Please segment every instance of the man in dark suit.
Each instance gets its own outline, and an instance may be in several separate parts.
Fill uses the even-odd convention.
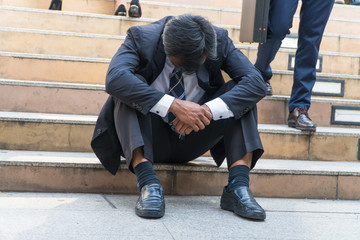
[[[311,92],[316,80],[316,64],[318,59],[320,42],[321,42],[324,30],[334,4],[334,0],[303,0],[301,5],[300,22],[298,33],[298,46],[295,57],[294,80],[290,100],[288,105],[289,109],[288,126],[296,128],[300,130],[316,131],[316,125],[309,117],[308,112],[311,102]],[[298,5],[299,0],[271,0],[270,3],[268,27],[268,34],[266,43],[259,45],[257,59],[255,65],[260,71],[267,85],[267,95],[272,95],[272,88],[269,82],[272,76],[272,71],[270,65],[281,45],[282,41],[289,32],[289,30],[292,26],[293,17]]]
[[[243,217],[265,220],[265,212],[253,197],[249,188],[249,172],[263,153],[263,149],[257,128],[257,116],[256,103],[265,96],[266,87],[260,73],[239,50],[235,48],[226,30],[215,27],[202,17],[190,15],[183,15],[176,17],[167,17],[148,25],[131,27],[124,42],[111,61],[106,78],[106,90],[110,95],[99,116],[91,144],[94,151],[106,169],[115,175],[120,163],[120,156],[124,156],[130,171],[136,173],[140,195],[135,208],[136,215],[149,218],[158,218],[164,216],[165,208],[163,190],[153,168],[153,163],[185,163],[198,157],[210,150],[216,163],[219,167],[226,156],[229,172],[229,183],[224,189],[221,199],[221,207],[226,210],[230,210]],[[222,74],[222,69],[233,79],[225,84]]]

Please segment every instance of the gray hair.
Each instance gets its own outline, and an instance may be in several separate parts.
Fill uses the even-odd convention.
[[[167,56],[181,57],[181,63],[179,67],[186,72],[194,72],[199,68],[204,56],[211,60],[217,59],[217,50],[216,33],[211,23],[202,17],[189,14],[183,14],[172,19],[166,24],[163,35],[163,39],[165,50]]]

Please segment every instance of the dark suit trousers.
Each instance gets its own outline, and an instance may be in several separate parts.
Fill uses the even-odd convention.
[[[224,151],[229,166],[234,162],[242,158],[248,152],[254,152],[253,156],[252,167],[254,167],[257,161],[263,153],[263,149],[257,128],[257,111],[256,106],[252,109],[241,118],[237,120],[234,118],[212,121],[205,129],[198,132],[193,132],[185,137],[185,140],[179,139],[178,134],[172,131],[168,123],[164,122],[162,118],[155,114],[151,113],[144,115],[123,103],[119,100],[114,98],[115,103],[114,112],[115,125],[118,137],[122,147],[127,164],[132,171],[131,164],[133,150],[139,147],[143,147],[145,158],[154,163],[184,163],[195,159],[208,151],[219,142],[223,141]]]
[[[323,33],[335,0],[303,0],[301,5],[300,22],[298,33],[298,47],[296,53],[294,75],[294,79],[291,96],[289,103],[289,109],[290,113],[296,107],[304,107],[309,110],[311,99],[311,92],[316,80],[316,65],[318,57],[320,43],[322,39]],[[268,35],[266,43],[259,45],[257,59],[255,65],[261,72],[265,80],[269,80],[272,76],[272,71],[270,65],[281,45],[282,41],[289,32],[289,30],[292,26],[293,18],[295,12],[298,5],[298,0],[271,0],[270,4],[268,28]]]

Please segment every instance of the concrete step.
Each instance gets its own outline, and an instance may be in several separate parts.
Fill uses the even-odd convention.
[[[326,127],[334,126],[332,127],[351,127],[360,128],[360,100],[340,99],[326,98],[312,97],[311,102],[311,107],[309,111],[310,118],[319,126]],[[266,97],[258,103],[258,118],[259,123],[268,124],[287,124],[287,120],[289,112],[288,109],[288,104],[290,97],[275,95]]]
[[[96,115],[100,112],[102,106],[109,95],[104,90],[104,85],[79,84],[54,82],[30,81],[25,81],[9,79],[0,79],[0,111],[17,112],[51,113],[60,114],[73,114]],[[352,127],[360,128],[360,100],[324,98],[313,97],[310,112],[311,117],[319,126]],[[258,104],[258,109],[259,123],[270,124],[287,124],[288,106],[289,96],[272,96],[267,97]]]
[[[0,27],[6,27],[23,28],[70,32],[102,34],[121,35],[125,35],[126,31],[130,26],[137,25],[147,24],[151,22],[155,20],[142,18],[138,19],[124,18],[117,16],[100,14],[80,13],[75,12],[55,11],[27,8],[10,7],[6,6],[0,6]]]
[[[0,191],[67,192],[105,193],[126,194],[137,194],[136,177],[127,168],[126,164],[121,164],[118,174],[113,176],[103,169],[95,155],[91,153],[85,153],[18,151],[0,150]],[[328,162],[260,159],[257,165],[251,173],[250,180],[250,186],[255,196],[260,197],[313,198],[340,199],[360,199],[360,190],[357,186],[360,182],[360,162]],[[218,169],[211,158],[202,157],[183,165],[154,164],[154,168],[167,195],[221,195],[223,187],[227,182],[228,175],[226,163]]]
[[[115,35],[120,35],[125,36],[126,31],[130,26],[147,24],[160,18],[159,16],[155,18],[143,18],[137,19],[110,15],[56,11],[51,11],[39,9],[21,8],[16,7],[0,6],[0,27],[26,28],[57,31],[76,32]],[[354,19],[334,19],[329,22],[325,32],[325,34],[334,35],[342,35],[359,36],[359,32],[357,30],[360,20]],[[239,24],[223,24],[221,22],[213,22],[218,26],[228,29],[229,35],[233,40],[233,41],[238,43],[240,32]],[[294,24],[292,31],[294,35],[297,31],[296,24]],[[22,17],[20,20],[18,17],[19,13]],[[335,38],[332,42],[340,40]],[[346,46],[346,41],[342,45]]]
[[[0,71],[0,78],[16,79],[23,80],[53,81],[60,82],[72,82],[94,84],[103,84],[110,59],[111,58],[97,58],[57,55],[51,54],[36,54],[9,52],[0,52],[0,63],[3,66]],[[339,54],[322,52],[320,58],[318,67],[319,71],[330,74],[340,74],[355,75],[352,77],[356,78],[360,70],[360,54]],[[278,53],[272,65],[273,69],[285,70],[292,69],[294,50],[281,49]],[[252,47],[238,46],[243,53],[249,57],[250,61],[255,62],[257,49]],[[290,89],[292,85],[291,83],[281,87],[286,89]],[[281,92],[275,94],[285,95],[289,95]],[[22,68],[22,72],[17,70]]]
[[[320,96],[326,96],[334,98],[356,99],[360,99],[359,91],[360,87],[360,76],[357,74],[354,75],[342,74],[317,73],[317,81],[314,87],[312,95],[315,97]],[[291,94],[291,90],[293,82],[293,71],[274,70],[273,72],[274,74],[271,80],[271,84],[273,88],[274,95],[283,95],[288,96]]]
[[[2,111],[0,115],[0,149],[19,150],[52,151],[71,151],[76,152],[83,151],[87,152],[91,151],[90,144],[95,122],[97,117],[92,115],[74,115],[35,113],[9,112]],[[360,160],[359,146],[360,129],[354,128],[350,128],[318,127],[316,133],[302,132],[284,125],[264,124],[259,124],[259,130],[265,150],[264,158],[281,159],[319,160],[330,161],[356,161]]]
[[[25,81],[9,79],[0,79],[0,111],[19,112],[49,113],[64,114],[73,114],[96,115],[99,113],[108,96],[103,85],[80,84],[72,83],[51,82],[31,81]]]
[[[110,59],[100,58],[76,57],[72,57],[59,55],[29,54],[5,52],[0,52],[0,64],[2,67],[0,70],[0,78],[24,80],[59,82],[75,83],[98,84],[104,84],[106,74]]]
[[[208,16],[211,20],[215,17],[228,22],[229,21],[236,25],[240,22],[240,16],[242,9],[242,0],[229,0],[217,1],[199,0],[195,1],[189,0],[180,0],[175,3],[171,0],[149,0],[141,2],[143,17],[158,18],[159,14],[178,15],[189,12],[194,14]],[[62,7],[62,11],[82,12],[104,14],[113,15],[115,8],[115,4],[113,0],[68,0],[63,2]],[[0,0],[0,5],[30,8],[48,9],[50,4],[48,0]],[[330,18],[358,19],[360,12],[356,6],[344,5],[335,4],[332,12]],[[295,17],[298,18],[301,4],[300,2]],[[127,1],[127,8],[128,8],[130,1]],[[231,13],[237,13],[235,15]]]
[[[258,127],[265,151],[264,158],[281,159],[300,159],[313,160],[336,161],[357,161],[360,159],[359,150],[359,145],[360,129],[349,128],[317,127],[316,133],[304,132],[291,128],[290,128],[285,125],[259,124],[259,127]]]
[[[97,116],[91,115],[74,115],[56,114],[34,113],[12,112],[0,112],[0,149],[10,149],[44,151],[42,150],[57,151],[91,152],[90,143],[92,134]]]
[[[320,51],[338,52],[347,53],[360,53],[360,36],[354,35],[334,34],[328,33],[324,33],[322,41],[320,47]],[[293,45],[294,47],[294,42]]]
[[[316,67],[317,72],[328,73],[340,74],[359,75],[360,71],[360,54],[346,53],[328,52],[320,51],[318,61]],[[295,63],[295,57],[296,49],[291,49],[281,48],[277,53],[275,58],[271,65],[272,69],[285,70],[293,70]],[[251,62],[255,63],[257,56],[257,47],[253,46],[245,46],[237,45],[238,48],[249,58]]]
[[[98,34],[80,33],[20,28],[0,27],[0,51],[9,52],[29,53],[40,54],[51,54],[90,57],[111,58],[125,39],[125,36]],[[331,54],[342,53],[348,53],[360,55],[360,37],[343,35],[329,35],[324,37],[323,43],[321,46],[322,53],[334,52]],[[288,68],[289,61],[287,57],[280,56],[281,51],[286,51],[295,54],[297,43],[297,37],[294,35],[289,35],[284,41],[280,52],[274,63],[280,65],[286,69]],[[239,47],[246,51],[250,52],[254,62],[257,51],[257,44],[251,44],[241,43]],[[344,63],[346,71],[351,71],[352,65],[347,66]],[[327,57],[322,61],[332,61],[331,57]],[[282,59],[282,64],[278,63],[278,59]],[[359,44],[359,48],[355,47]],[[28,44],[23,44],[25,42]]]
[[[111,58],[115,53],[121,44],[124,42],[125,36],[99,34],[83,33],[57,31],[33,29],[0,27],[0,51],[9,52],[14,52],[34,54],[54,54],[61,55],[102,58]]]

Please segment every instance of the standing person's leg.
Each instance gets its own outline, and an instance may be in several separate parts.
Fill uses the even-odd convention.
[[[62,10],[62,0],[52,0],[50,4],[49,10]]]
[[[131,0],[130,5],[129,12],[128,10],[129,17],[140,18],[142,14],[139,0]],[[126,0],[115,0],[115,11],[114,15],[125,16],[126,16]]]
[[[260,71],[263,77],[267,84],[267,95],[272,95],[272,89],[269,82],[272,76],[272,71],[270,65],[274,58],[281,45],[282,41],[289,32],[289,30],[292,26],[293,16],[296,10],[298,4],[298,0],[271,0],[270,3],[269,15],[267,39],[265,43],[259,45],[258,49],[257,58],[255,65]]]
[[[307,111],[310,107],[311,101],[311,92],[316,80],[316,65],[318,58],[320,45],[325,27],[331,12],[335,0],[326,0],[322,1],[312,0],[303,0],[301,9],[299,30],[298,47],[295,60],[294,79],[289,105],[289,112],[290,112],[288,125],[303,130],[315,130],[316,126],[307,115]]]
[[[141,8],[139,0],[132,0],[130,3],[130,7],[128,12],[129,16],[129,17],[140,18],[142,14]]]
[[[293,111],[295,107],[302,107],[308,110],[311,103],[311,92],[316,80],[316,65],[318,58],[320,45],[325,27],[331,12],[333,6],[334,0],[325,0],[321,1],[311,0],[303,0],[301,9],[299,31],[298,48],[296,53],[294,75],[294,83],[292,89],[291,97],[289,103],[289,112]]]
[[[114,15],[125,16],[126,16],[126,0],[115,0],[115,10]]]

